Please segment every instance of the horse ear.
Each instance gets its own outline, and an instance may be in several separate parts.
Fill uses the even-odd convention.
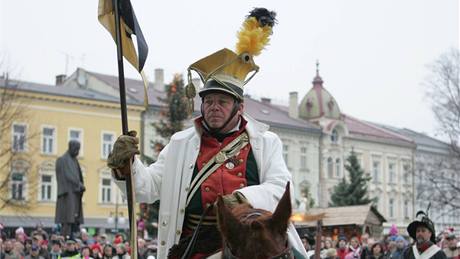
[[[233,214],[230,209],[226,206],[221,196],[218,196],[217,201],[217,213],[218,225],[220,229],[221,234],[226,237],[231,239],[238,238],[240,232],[241,226],[240,222],[238,220]],[[231,243],[231,240],[228,241]]]
[[[290,183],[288,182],[286,186],[285,191],[276,208],[272,216],[272,224],[270,224],[275,231],[277,231],[282,234],[286,233],[288,226],[289,220],[291,216],[292,212],[292,206],[290,196]]]

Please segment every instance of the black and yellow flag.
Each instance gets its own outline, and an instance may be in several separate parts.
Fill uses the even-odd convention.
[[[137,69],[141,75],[144,82],[144,86],[145,98],[147,98],[146,92],[148,83],[144,73],[142,72],[148,53],[148,47],[138,22],[131,4],[129,0],[119,0],[119,9],[121,29],[121,39],[123,56],[127,59],[129,63]],[[115,42],[116,40],[115,11],[113,7],[113,0],[99,0],[98,13],[98,21],[110,32]],[[137,55],[131,36],[135,34],[137,41],[137,48],[139,55]]]

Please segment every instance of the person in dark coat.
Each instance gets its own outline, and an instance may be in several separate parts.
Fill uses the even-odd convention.
[[[426,213],[422,211],[418,211],[415,218],[420,218],[419,220],[415,220],[407,226],[407,231],[411,237],[415,240],[413,245],[407,248],[404,252],[403,258],[407,259],[418,258],[429,259],[427,258],[440,259],[447,259],[445,253],[436,245],[436,241],[434,223],[431,221]]]
[[[57,194],[58,198],[57,200],[55,218],[55,223],[62,225],[62,236],[73,236],[73,232],[78,232],[80,224],[84,223],[82,205],[82,196],[85,190],[82,174],[77,158],[80,148],[80,143],[77,141],[69,141],[67,152],[56,160]]]

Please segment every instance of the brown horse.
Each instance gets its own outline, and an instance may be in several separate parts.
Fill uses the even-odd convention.
[[[231,209],[225,206],[221,197],[218,198],[217,206],[218,218],[218,224],[222,237],[223,247],[222,258],[260,259],[264,258],[294,258],[291,249],[288,245],[287,236],[287,229],[292,211],[292,207],[290,197],[290,188],[288,182],[286,189],[273,214],[268,211],[254,208],[248,204],[240,204]]]

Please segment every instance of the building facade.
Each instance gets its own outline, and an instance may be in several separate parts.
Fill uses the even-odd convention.
[[[113,182],[110,171],[106,164],[106,160],[115,140],[121,133],[121,124],[118,100],[108,95],[83,89],[74,89],[66,88],[61,85],[49,85],[12,81],[1,78],[0,83],[0,91],[15,91],[15,97],[9,101],[12,105],[20,108],[23,112],[21,116],[14,117],[9,129],[2,134],[2,147],[11,148],[13,153],[0,156],[3,182],[7,184],[2,192],[0,220],[6,227],[33,227],[37,224],[41,224],[46,228],[55,227],[54,220],[57,187],[56,183],[55,164],[56,159],[67,151],[70,139],[81,142],[81,147],[78,160],[82,170],[86,191],[83,196],[84,226],[93,230],[98,229],[127,228],[128,214],[126,203]],[[128,107],[128,120],[131,129],[139,130],[143,106],[132,102]]]

